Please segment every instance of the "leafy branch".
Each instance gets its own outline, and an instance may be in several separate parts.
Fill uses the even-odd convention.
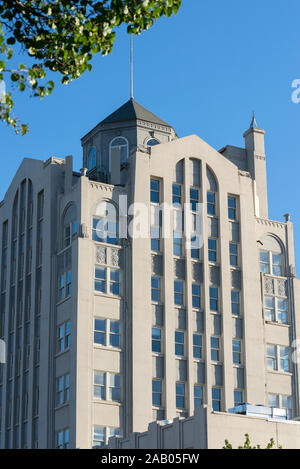
[[[261,445],[252,446],[250,439],[249,434],[245,434],[245,441],[243,445],[238,447],[239,450],[250,450],[255,449],[253,450],[262,449],[261,446]],[[275,441],[272,437],[265,449],[276,449],[275,446]],[[223,448],[223,449],[232,450],[233,448],[231,443],[227,440],[225,440],[225,445]],[[282,449],[281,445],[280,447],[279,445],[277,449]]]
[[[67,84],[81,76],[86,70],[91,71],[92,67],[91,62],[93,56],[99,53],[104,56],[111,53],[116,35],[115,29],[126,23],[128,33],[139,34],[153,25],[156,20],[163,16],[169,17],[177,13],[182,0],[29,0],[3,0],[0,6],[0,83],[9,74],[11,82],[20,91],[30,90],[32,96],[42,98],[51,94],[54,87],[54,81],[48,81],[46,85],[42,85],[41,81],[45,79],[47,71],[58,72],[61,76],[61,83]],[[28,129],[26,125],[20,123],[12,114],[14,104],[11,92],[5,92],[0,98],[0,119],[24,135]],[[20,64],[17,68],[8,66],[9,61],[16,55],[17,47],[37,63],[30,65]]]

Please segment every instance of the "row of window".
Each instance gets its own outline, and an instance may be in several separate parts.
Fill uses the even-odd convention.
[[[162,303],[162,278],[157,276],[152,276],[151,281],[151,296],[152,302],[158,303]],[[185,303],[185,282],[182,280],[174,280],[174,305],[183,307]],[[209,295],[210,311],[215,312],[219,312],[219,291],[218,287],[211,286],[209,289]],[[201,284],[197,283],[192,283],[192,307],[196,309],[201,309]],[[240,292],[237,290],[231,290],[231,307],[233,315],[240,315]]]
[[[150,183],[150,202],[153,204],[158,204],[162,201],[161,194],[161,184],[159,179],[151,178]],[[182,185],[175,182],[172,186],[172,202],[174,206],[182,205],[183,199],[183,194]],[[237,197],[230,195],[228,197],[228,218],[233,221],[237,220],[238,213],[237,208]],[[216,214],[216,195],[215,191],[207,191],[207,211],[208,215],[215,216]],[[200,201],[200,193],[198,189],[194,187],[190,187],[190,207],[191,211],[196,212],[197,210],[197,205]]]
[[[109,147],[110,153],[112,149],[116,148],[120,149],[120,161],[121,165],[127,162],[128,158],[128,148],[129,148],[127,139],[123,137],[116,137],[109,143]],[[87,167],[89,171],[95,168],[97,163],[96,160],[96,148],[92,147],[88,154],[87,163]],[[147,140],[146,145],[147,147],[151,147],[159,144],[160,142],[155,138],[151,137]]]
[[[292,412],[292,400],[291,396],[272,394],[268,394],[268,405],[271,407],[286,409],[288,414],[288,418],[291,418]],[[158,379],[152,379],[152,405],[155,407],[163,407],[163,381]],[[186,409],[186,383],[182,382],[176,382],[176,409]],[[214,411],[221,411],[222,393],[222,388],[213,386],[211,395],[212,397],[212,407]],[[204,386],[199,384],[194,384],[194,406],[195,408],[203,406],[204,400]],[[243,391],[236,389],[234,392],[234,406],[241,405],[244,401]]]
[[[158,327],[152,327],[152,352],[156,354],[162,354],[163,350],[162,329]],[[185,350],[185,331],[176,330],[174,338],[175,350],[175,355],[179,357],[183,357],[186,355]],[[204,358],[203,351],[203,334],[195,333],[193,335],[193,359],[199,360]],[[212,336],[210,341],[211,353],[211,360],[217,362],[221,362],[221,346],[220,337]],[[238,339],[233,339],[232,343],[233,363],[237,365],[242,364],[242,341]]]

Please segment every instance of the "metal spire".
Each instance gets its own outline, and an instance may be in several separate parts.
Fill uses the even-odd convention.
[[[133,101],[134,96],[133,95],[133,43],[132,32],[130,35],[130,97]]]
[[[258,128],[257,122],[255,117],[255,113],[253,110],[252,117],[252,118],[250,126],[251,129],[256,128]]]

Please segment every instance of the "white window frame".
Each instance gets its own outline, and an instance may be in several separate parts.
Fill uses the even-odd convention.
[[[122,400],[122,394],[121,375],[120,373],[116,373],[97,370],[94,370],[93,375],[93,399],[96,401],[104,401],[116,404],[121,404]],[[100,398],[96,396],[94,391],[95,387],[99,387],[104,388],[104,397]],[[104,383],[102,384],[95,384],[95,379],[96,373],[103,375],[104,379]],[[119,395],[120,399],[118,400],[114,400],[110,398],[113,389],[119,389]],[[118,377],[119,379],[120,385],[118,386],[112,386],[111,383],[111,378],[113,377]]]

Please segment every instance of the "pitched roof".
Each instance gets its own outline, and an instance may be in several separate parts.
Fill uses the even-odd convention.
[[[145,108],[132,99],[128,101],[102,121],[101,124],[114,123],[127,121],[134,120],[141,120],[169,127],[172,127]]]

